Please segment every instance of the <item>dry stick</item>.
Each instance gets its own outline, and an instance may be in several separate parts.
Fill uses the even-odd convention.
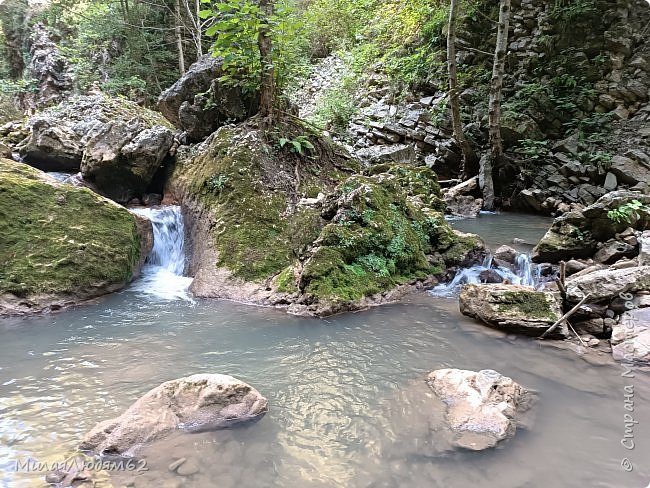
[[[568,325],[571,330],[576,336],[585,348],[587,346],[583,341],[581,337],[580,337],[572,326],[568,321],[567,323]]]
[[[565,261],[561,261],[560,264],[560,281],[561,281],[563,285],[565,285],[566,275],[566,263]]]
[[[542,339],[550,333],[554,331],[562,322],[566,320],[572,315],[587,301],[591,294],[587,294],[581,301],[568,312],[565,314],[539,337],[540,341]]]

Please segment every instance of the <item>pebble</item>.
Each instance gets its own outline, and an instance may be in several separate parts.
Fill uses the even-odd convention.
[[[176,473],[181,476],[190,476],[195,474],[199,472],[200,470],[198,463],[195,461],[191,460],[184,463],[177,468]]]

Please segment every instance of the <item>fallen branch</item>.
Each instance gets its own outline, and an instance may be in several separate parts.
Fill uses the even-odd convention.
[[[587,294],[580,302],[565,314],[548,329],[537,339],[541,340],[544,339],[547,335],[553,332],[560,324],[566,320],[571,316],[590,298],[590,294]]]

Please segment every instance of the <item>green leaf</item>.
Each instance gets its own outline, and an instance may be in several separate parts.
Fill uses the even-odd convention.
[[[279,144],[281,148],[285,146],[288,141],[289,143],[289,140],[285,138],[280,138],[279,140]]]
[[[200,10],[198,13],[199,18],[202,19],[206,19],[212,16],[213,15],[213,11],[211,9],[208,9],[204,10]]]
[[[213,37],[214,36],[219,32],[219,28],[217,24],[210,26],[205,32],[204,34],[209,37]]]

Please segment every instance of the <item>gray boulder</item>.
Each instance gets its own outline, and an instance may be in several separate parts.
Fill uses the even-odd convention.
[[[482,450],[496,446],[499,442],[514,436],[524,414],[531,408],[534,398],[533,394],[510,378],[492,370],[483,370],[478,372],[456,369],[442,369],[431,372],[427,377],[427,383],[436,396],[446,407],[444,428],[452,432],[452,446],[472,450]]]
[[[204,55],[191,65],[185,74],[169,88],[162,92],[158,100],[157,108],[165,117],[177,127],[185,131],[187,137],[190,142],[199,142],[226,123],[241,121],[257,112],[257,93],[245,94],[241,88],[223,85],[218,79],[223,75],[221,68],[222,59],[209,55]]]
[[[132,456],[145,444],[161,439],[176,430],[195,432],[226,428],[235,424],[260,419],[268,410],[268,401],[256,389],[230,376],[218,374],[198,374],[166,382],[151,390],[138,400],[119,417],[99,423],[85,436],[80,445],[80,449],[98,454],[110,454]]]
[[[646,363],[650,362],[650,308],[642,308],[625,312],[621,317],[618,324],[613,327],[611,339],[612,349],[614,359],[627,362],[639,362]]]
[[[416,154],[412,145],[398,144],[393,145],[373,146],[359,150],[355,153],[363,162],[369,165],[375,164],[390,163],[413,164],[416,160]]]
[[[608,241],[595,254],[593,259],[597,262],[607,264],[613,263],[625,257],[632,257],[637,252],[635,247],[624,242],[614,241]]]
[[[460,310],[463,314],[477,319],[494,328],[510,333],[517,333],[532,336],[538,336],[542,334],[562,316],[561,301],[559,293],[537,291],[529,287],[503,284],[467,284],[461,290],[459,300]],[[566,330],[559,326],[556,330],[556,336],[566,336]]]
[[[650,181],[650,164],[647,163],[639,159],[632,159],[628,157],[617,155],[612,158],[611,163],[610,172],[618,178],[618,181],[631,185],[635,185],[639,183]]]
[[[568,278],[566,283],[567,291],[567,300],[574,302],[578,302],[589,293],[591,302],[595,302],[608,301],[616,298],[622,293],[646,290],[650,290],[650,266],[640,266],[623,269],[605,269],[586,274],[579,276],[572,276]]]
[[[122,204],[145,192],[173,144],[172,126],[159,114],[141,107],[132,102],[101,95],[76,97],[32,117],[27,124],[30,134],[18,150],[26,163],[45,171],[72,171],[80,169],[83,177],[98,192]]]

